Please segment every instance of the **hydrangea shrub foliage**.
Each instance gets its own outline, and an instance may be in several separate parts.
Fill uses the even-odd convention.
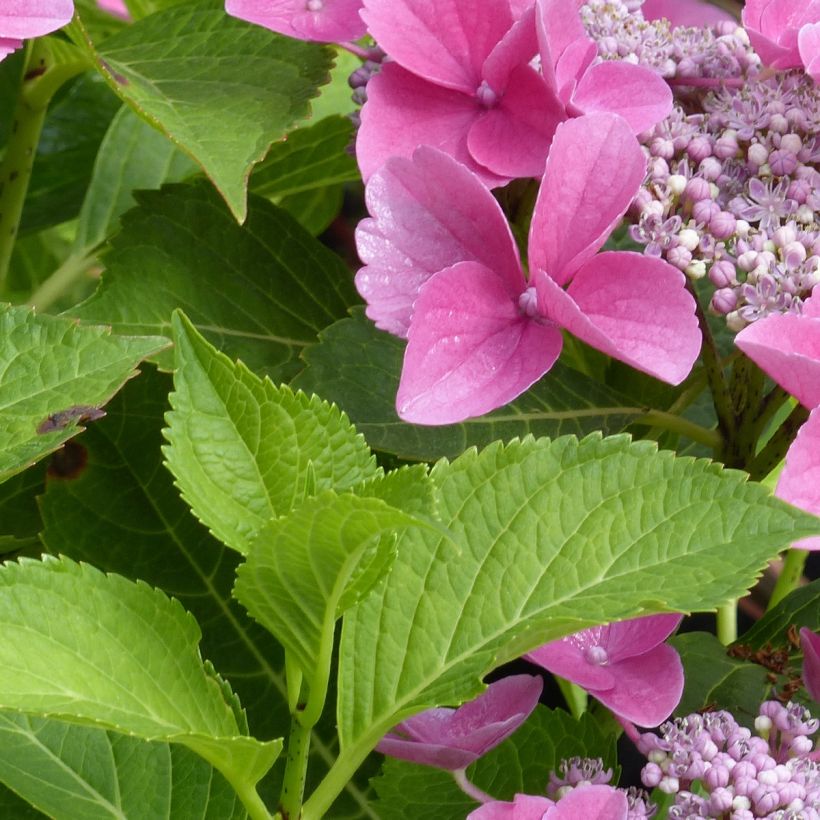
[[[0,817],[72,820],[403,818],[558,820],[673,818],[816,820],[820,815],[817,697],[820,692],[820,589],[810,558],[820,547],[820,156],[820,3],[593,0],[3,0],[0,10]],[[716,613],[714,632],[693,629],[692,613]],[[641,760],[631,781],[617,754],[628,748]],[[739,630],[738,610],[755,622]]]

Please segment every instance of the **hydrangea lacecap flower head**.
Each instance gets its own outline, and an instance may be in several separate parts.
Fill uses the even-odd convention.
[[[542,72],[548,85],[559,98],[564,107],[566,116],[577,116],[585,113],[608,112],[619,114],[626,119],[636,134],[654,126],[668,116],[673,107],[673,95],[667,83],[652,69],[618,60],[607,60],[595,63],[597,44],[587,34],[581,21],[576,0],[537,0],[537,26]]]
[[[797,0],[746,0],[741,19],[753,46],[765,64],[776,69],[804,68],[815,81],[820,81],[820,0],[801,2]]]
[[[639,618],[584,630],[547,644],[526,655],[527,659],[584,688],[616,714],[629,721],[644,726],[656,726],[668,717],[677,705],[682,694],[684,680],[683,667],[678,653],[664,642],[678,627],[682,617],[673,613]]]
[[[467,820],[583,820],[627,820],[629,808],[626,793],[608,785],[589,785],[574,789],[556,803],[542,797],[518,794],[512,803],[497,801],[485,804],[469,814]]]
[[[226,0],[225,9],[228,14],[296,39],[324,42],[339,42],[358,39],[366,33],[366,27],[359,14],[362,7],[362,0]]]
[[[21,46],[23,40],[44,36],[60,28],[71,21],[74,11],[73,0],[4,0],[0,6],[0,60]]]
[[[640,8],[644,19],[649,20],[667,19],[675,27],[679,26],[698,27],[720,23],[725,21],[736,22],[735,18],[728,12],[705,0],[645,0]]]
[[[520,726],[536,707],[543,685],[541,678],[529,675],[518,675],[505,678],[491,684],[480,696],[456,709],[448,708],[430,709],[409,718],[398,725],[379,742],[377,750],[387,755],[412,762],[452,771],[465,768],[504,740]]]
[[[737,346],[777,383],[794,396],[803,405],[812,411],[787,452],[785,466],[779,478],[775,493],[779,498],[816,515],[820,514],[820,297],[814,295],[803,303],[802,313],[772,314],[743,329],[736,337]],[[808,550],[820,550],[820,537],[811,537],[797,542],[792,546]]]
[[[820,702],[820,635],[805,627],[800,630],[800,642],[804,657],[802,675],[804,684],[810,696],[816,701]]]
[[[529,243],[530,281],[525,278],[513,236],[498,202],[470,171],[436,149],[421,147],[410,160],[394,157],[367,185],[367,205],[374,218],[362,221],[356,233],[359,253],[366,266],[357,273],[356,285],[368,304],[367,314],[381,328],[409,339],[396,404],[401,418],[420,424],[447,424],[485,413],[510,402],[549,370],[562,350],[561,327],[602,351],[674,385],[685,379],[699,353],[700,339],[692,298],[685,288],[683,274],[665,262],[629,252],[596,253],[619,222],[644,177],[646,160],[626,121],[613,114],[595,114],[564,122],[556,132],[532,220]]]
[[[501,185],[516,177],[540,176],[555,128],[563,117],[562,107],[530,62],[537,52],[534,8],[530,7],[516,23],[508,0],[482,0],[478,13],[473,0],[365,0],[364,18],[373,37],[391,58],[369,83],[356,146],[357,157],[365,181],[392,156],[410,156],[420,144],[436,146],[470,168],[489,186]]]

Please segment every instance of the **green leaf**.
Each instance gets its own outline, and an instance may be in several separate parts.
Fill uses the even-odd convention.
[[[220,770],[234,784],[254,785],[273,764],[282,746],[278,740],[263,743],[242,735],[243,725],[231,692],[201,659],[198,647],[200,631],[191,615],[158,590],[63,559],[47,557],[41,562],[24,559],[18,564],[9,563],[0,568],[0,622],[4,637],[0,650],[0,706],[40,717],[50,717],[125,733],[145,739],[179,743],[195,751]]]
[[[820,631],[820,607],[817,602],[820,598],[820,579],[808,584],[797,588],[771,609],[745,633],[741,637],[736,643],[756,649],[762,649],[768,645],[788,647],[789,641],[787,633],[790,627],[798,629],[806,627],[815,632]]]
[[[273,145],[265,160],[255,169],[250,182],[250,190],[259,195],[272,198],[278,198],[360,179],[355,159],[348,151],[354,137],[352,121],[340,116],[333,116],[291,132],[286,140]]]
[[[253,165],[262,160],[273,142],[283,137],[289,127],[308,113],[308,100],[316,95],[319,85],[326,81],[332,58],[331,52],[316,45],[284,37],[226,15],[221,3],[196,0],[152,14],[107,40],[98,48],[87,38],[85,44],[100,71],[118,95],[140,115],[200,164],[226,201],[239,222],[245,221],[247,181]]]
[[[647,411],[600,383],[559,363],[529,391],[509,405],[485,416],[454,425],[432,427],[407,424],[399,419],[394,408],[405,342],[377,329],[358,309],[353,318],[341,320],[320,334],[320,343],[304,352],[308,367],[291,382],[294,388],[317,393],[327,400],[337,403],[349,416],[374,449],[395,454],[404,459],[431,460],[441,457],[454,457],[470,446],[484,446],[497,439],[507,439],[528,434],[555,436],[568,433],[582,435],[601,429],[605,434],[619,432]]]
[[[729,710],[740,724],[752,727],[760,705],[768,696],[772,686],[767,679],[767,671],[764,667],[735,658],[727,654],[727,649],[713,634],[702,632],[692,632],[674,636],[669,642],[680,653],[684,666],[685,689],[675,713],[681,717],[708,707]]]
[[[0,306],[0,468],[0,481],[7,479],[52,452],[83,429],[80,424],[87,417],[94,416],[96,409],[105,404],[127,379],[134,375],[138,362],[166,346],[165,340],[153,338],[130,338],[112,335],[109,328],[79,326],[71,320],[36,315],[27,309]]]
[[[110,820],[116,818],[134,820],[154,820],[159,817],[182,820],[196,816],[208,820],[241,820],[245,814],[233,788],[211,766],[185,747],[144,741],[100,729],[5,712],[0,714],[0,780],[50,817],[60,820]]]
[[[97,293],[71,313],[85,320],[111,322],[120,333],[171,335],[171,313],[181,307],[205,336],[222,350],[277,380],[288,380],[302,367],[297,358],[304,347],[315,341],[319,330],[342,316],[356,297],[349,272],[340,259],[310,236],[292,218],[263,199],[253,197],[246,226],[237,225],[215,192],[205,182],[194,185],[168,185],[159,192],[136,193],[140,206],[124,215],[122,231],[114,238],[105,259],[107,269]],[[171,370],[174,358],[170,351],[159,359],[161,366]]]
[[[351,74],[362,65],[361,59],[341,46],[331,46],[335,51],[335,59],[333,68],[330,75],[330,82],[323,86],[318,97],[312,104],[311,121],[317,121],[330,116],[346,116],[357,110],[358,106],[352,101],[351,90],[348,80]]]
[[[345,490],[378,473],[375,461],[366,444],[339,409],[254,376],[241,362],[235,364],[204,341],[187,319],[179,314],[174,317],[176,363],[175,390],[171,397],[172,412],[168,414],[166,458],[183,496],[197,516],[227,545],[245,554],[256,534],[273,518],[286,513],[303,501],[308,477],[313,476],[316,492],[326,489]]]
[[[820,529],[820,521],[780,502],[742,474],[703,460],[677,457],[646,442],[631,443],[627,437],[589,437],[580,442],[571,437],[494,444],[478,454],[472,450],[451,464],[440,462],[431,474],[440,491],[439,515],[452,540],[422,529],[409,529],[400,536],[397,557],[390,574],[373,594],[345,616],[340,653],[339,716],[343,766],[373,747],[383,732],[408,714],[442,703],[455,704],[477,694],[483,674],[545,642],[592,625],[664,611],[685,611],[715,607],[744,594],[773,554],[791,541]]]
[[[42,820],[46,816],[36,809],[10,789],[0,784],[0,816],[11,818],[15,820]]]
[[[328,228],[340,211],[343,205],[344,191],[342,185],[334,185],[327,188],[311,190],[287,196],[279,200],[279,206],[290,214],[313,236],[319,236]]]
[[[562,710],[552,710],[539,706],[521,727],[508,739],[468,768],[468,778],[480,788],[499,800],[511,801],[516,793],[545,794],[550,772],[557,772],[560,762],[573,756],[601,758],[605,767],[618,771],[615,736],[605,736],[592,716],[587,713],[578,721]],[[456,784],[451,773],[386,757],[381,776],[373,780],[379,799],[376,808],[380,817],[384,820],[461,820],[477,806]]]
[[[365,596],[388,570],[395,555],[395,534],[406,527],[420,525],[418,520],[374,497],[365,498],[326,491],[264,527],[250,546],[246,562],[239,568],[234,594],[254,618],[271,632],[299,664],[310,682],[323,667],[329,666],[336,620],[349,608]]]
[[[81,210],[74,245],[74,254],[85,254],[100,244],[115,228],[121,215],[135,204],[133,190],[159,188],[164,182],[180,180],[194,173],[197,167],[166,138],[136,116],[130,108],[123,106],[113,119],[99,148],[91,180]]]

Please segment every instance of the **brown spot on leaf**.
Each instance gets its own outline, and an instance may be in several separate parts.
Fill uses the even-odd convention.
[[[82,445],[74,441],[69,441],[53,455],[47,472],[48,478],[60,480],[70,480],[78,478],[87,466],[88,458],[87,449]]]
[[[37,428],[37,434],[44,435],[56,431],[65,429],[73,422],[79,423],[97,420],[105,416],[105,412],[99,408],[93,406],[83,405],[76,405],[50,415],[39,424]]]

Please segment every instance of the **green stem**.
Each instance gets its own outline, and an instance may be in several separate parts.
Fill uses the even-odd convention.
[[[293,658],[291,653],[286,651],[285,656],[285,661],[286,681],[289,711],[292,715],[305,706],[300,703],[303,676],[303,672],[299,666]]]
[[[711,430],[703,427],[683,417],[668,412],[652,410],[637,419],[633,423],[639,425],[645,425],[682,434],[695,441],[715,450],[721,447],[723,440],[718,430]]]
[[[588,705],[588,695],[586,691],[579,686],[569,681],[558,676],[554,676],[558,685],[574,718],[579,719],[587,711]]]
[[[747,356],[743,355],[735,361],[732,371],[730,385],[730,392],[735,421],[735,432],[732,440],[727,443],[723,456],[723,460],[726,466],[746,469],[755,456],[757,439],[758,419],[764,387],[764,374]]]
[[[356,743],[354,747],[343,751],[337,759],[324,778],[302,807],[302,820],[319,820],[325,817],[329,809],[338,796],[352,779],[355,773],[375,746],[382,733],[373,737],[370,743],[363,739]]]
[[[722,606],[717,609],[717,636],[722,644],[728,645],[734,642],[737,638],[738,631],[737,626],[737,604],[734,600],[729,603]]]
[[[753,460],[747,469],[752,479],[758,481],[764,478],[773,471],[784,458],[798,431],[808,418],[809,411],[799,404],[791,413],[786,420],[774,433],[767,444]]]
[[[80,256],[70,255],[46,280],[41,283],[28,300],[28,305],[40,311],[45,311],[61,298],[66,292],[71,287],[87,273],[94,256]]]
[[[286,765],[279,805],[279,810],[284,820],[302,818],[302,805],[307,772],[307,768],[310,745],[311,728],[304,725],[294,716],[291,723],[291,730],[288,741]]]
[[[768,610],[776,605],[799,585],[802,578],[803,571],[809,552],[805,550],[792,548],[786,553],[783,565],[768,604]]]
[[[758,442],[760,438],[766,431],[766,429],[783,405],[790,400],[791,396],[785,389],[777,385],[762,399],[755,420],[755,437]]]

